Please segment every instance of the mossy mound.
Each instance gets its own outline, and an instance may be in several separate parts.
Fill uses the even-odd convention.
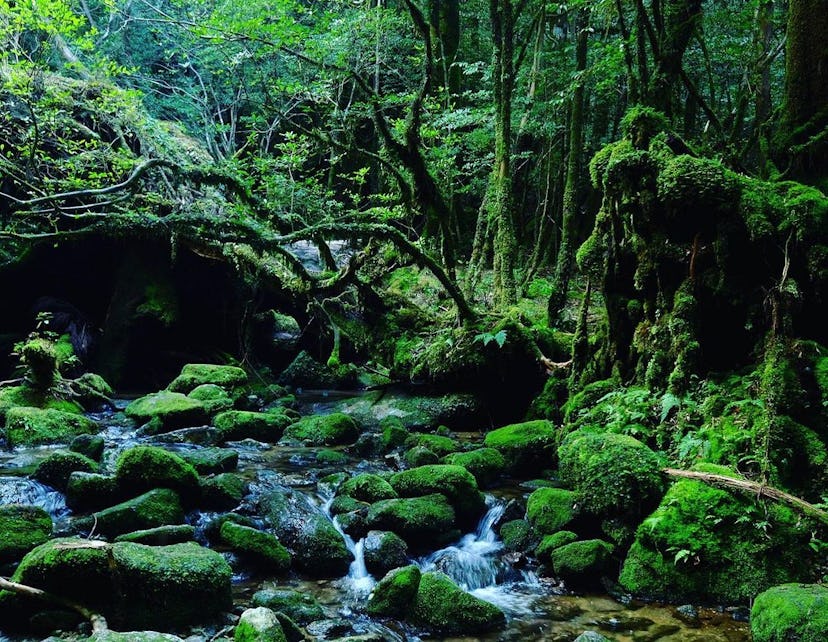
[[[4,418],[10,409],[16,407],[28,407],[55,410],[77,414],[83,411],[82,407],[75,402],[59,398],[47,393],[36,390],[27,385],[0,387],[0,421]]]
[[[221,441],[237,441],[245,439],[252,439],[269,443],[275,443],[281,438],[286,427],[295,421],[280,408],[266,413],[249,411],[231,410],[220,413],[213,420],[213,424],[219,431]]]
[[[205,508],[217,510],[231,510],[240,504],[248,490],[248,483],[240,476],[233,473],[221,473],[215,476],[200,479],[201,498],[200,505]]]
[[[517,519],[504,522],[500,528],[499,534],[503,542],[504,549],[511,552],[524,551],[528,549],[533,541],[537,541],[537,537],[533,531],[529,522],[524,519]]]
[[[422,573],[414,603],[410,611],[409,617],[418,624],[427,628],[430,632],[448,635],[483,633],[502,627],[505,623],[505,615],[498,607],[473,596],[459,588],[445,573]]]
[[[278,383],[298,388],[321,389],[331,389],[354,388],[358,383],[355,369],[344,365],[336,366],[330,366],[319,362],[303,349],[279,376]]]
[[[476,522],[485,510],[485,500],[478,488],[474,476],[461,466],[442,464],[434,464],[414,468],[394,474],[390,479],[390,484],[401,497],[419,497],[433,493],[441,493],[447,498],[455,510],[458,519],[462,523]]]
[[[227,521],[221,526],[220,535],[223,542],[244,557],[250,558],[257,566],[276,573],[282,573],[290,569],[291,559],[290,554],[277,538],[271,534],[249,527]]]
[[[152,422],[150,432],[165,432],[179,428],[204,424],[207,419],[207,414],[204,404],[179,392],[161,391],[140,398],[130,403],[124,411],[127,416],[140,423]]]
[[[94,527],[96,532],[107,537],[112,537],[129,532],[173,524],[180,524],[184,522],[184,514],[179,497],[174,491],[166,488],[159,488],[143,494],[130,500],[102,510],[93,514],[94,520],[86,518],[79,520],[79,524],[90,529]]]
[[[65,492],[67,505],[74,510],[95,510],[110,506],[121,497],[117,481],[114,476],[78,471],[73,471],[68,478]]]
[[[393,532],[372,530],[368,532],[364,540],[364,557],[367,570],[373,575],[378,576],[383,575],[393,569],[404,565],[408,557],[408,547],[404,540]]]
[[[74,438],[69,445],[69,449],[73,452],[79,453],[96,462],[100,462],[105,446],[105,441],[100,435],[82,434]]]
[[[786,642],[794,640],[798,642],[822,642],[828,632],[828,586],[812,584],[786,584],[775,586],[759,594],[754,601],[751,613],[751,630],[754,642]]]
[[[557,433],[552,423],[544,419],[503,426],[488,433],[484,440],[484,446],[498,450],[505,460],[507,471],[514,476],[524,478],[530,477],[543,470],[554,468],[556,463]]]
[[[93,633],[85,642],[183,642],[182,638],[171,634],[155,632],[156,631],[133,631],[127,632],[103,631]]]
[[[333,413],[329,415],[317,415],[303,418],[287,427],[284,432],[284,438],[288,440],[294,440],[310,446],[320,446],[343,445],[353,443],[359,435],[359,426],[351,417],[343,413]]]
[[[415,433],[408,436],[403,444],[408,447],[421,446],[430,450],[440,457],[456,452],[459,448],[458,442],[450,437],[442,435],[423,433]]]
[[[187,393],[187,396],[202,403],[207,413],[211,415],[233,408],[234,403],[233,399],[225,389],[215,384],[200,384]]]
[[[611,557],[614,549],[611,544],[597,539],[576,541],[553,548],[549,554],[555,575],[564,580],[571,586],[599,586],[601,575],[609,569]]]
[[[575,517],[576,494],[571,491],[558,488],[537,488],[529,497],[527,501],[527,519],[535,531],[540,535],[549,535],[563,529],[571,523]]]
[[[320,604],[312,594],[289,589],[278,588],[276,589],[264,589],[256,592],[252,598],[252,603],[257,606],[262,606],[285,614],[297,623],[303,625],[324,618],[324,612]]]
[[[624,587],[635,594],[678,602],[703,601],[734,604],[748,602],[758,593],[774,585],[810,577],[811,551],[808,546],[810,535],[807,525],[790,509],[779,504],[759,502],[750,497],[738,496],[690,479],[676,482],[666,494],[658,508],[638,527],[634,542],[626,557],[619,580]]]
[[[411,565],[395,569],[387,573],[374,588],[369,597],[366,607],[366,612],[371,616],[403,618],[416,598],[421,578],[421,570],[416,566]]]
[[[184,500],[191,501],[198,497],[199,479],[195,468],[176,454],[156,446],[135,446],[122,452],[116,461],[114,473],[120,487],[128,494],[137,494],[156,488],[168,488],[177,492]]]
[[[377,475],[369,473],[361,473],[343,482],[337,491],[337,495],[348,497],[364,502],[373,503],[380,500],[397,498],[398,494],[388,481]]]
[[[52,534],[53,523],[50,515],[40,507],[21,505],[5,505],[0,507],[0,564],[4,564],[18,561],[31,550],[49,540]]]
[[[168,390],[175,392],[188,393],[200,385],[211,384],[219,386],[225,389],[231,389],[245,384],[248,380],[247,374],[243,369],[233,366],[210,364],[187,364],[182,367],[181,373],[168,385]]]
[[[413,468],[427,465],[436,464],[439,462],[439,458],[436,453],[423,446],[416,446],[406,451],[403,456],[404,461],[408,466]]]
[[[265,607],[257,607],[244,610],[234,631],[234,642],[288,642],[279,620],[275,612]]]
[[[460,533],[456,528],[456,519],[454,509],[443,494],[432,494],[425,497],[383,500],[371,506],[366,517],[366,525],[369,529],[390,530],[402,538],[412,550],[420,550],[446,544],[458,537]]]
[[[96,434],[99,430],[99,426],[92,420],[80,415],[51,409],[42,409],[30,407],[14,407],[7,410],[5,434],[8,447],[29,446],[62,443],[68,443],[72,438],[82,434]]]
[[[98,464],[84,455],[74,452],[60,451],[51,454],[39,463],[33,474],[33,478],[62,492],[66,491],[70,475],[76,471],[91,473],[98,472]]]
[[[480,487],[488,487],[494,484],[506,469],[506,461],[501,452],[493,448],[479,448],[474,450],[449,454],[443,458],[442,463],[460,466],[469,471],[475,478]]]
[[[578,535],[572,531],[562,530],[553,534],[544,536],[533,552],[535,556],[540,562],[551,565],[552,561],[551,555],[557,549],[568,544],[578,541]]]
[[[229,448],[207,447],[209,448],[199,448],[192,450],[181,450],[176,453],[182,460],[193,466],[196,471],[199,475],[213,474],[234,471],[237,467],[239,455],[237,450]]]
[[[130,542],[154,546],[163,546],[180,543],[190,542],[195,540],[195,528],[187,524],[171,525],[141,530],[123,534],[114,538],[113,542]]]

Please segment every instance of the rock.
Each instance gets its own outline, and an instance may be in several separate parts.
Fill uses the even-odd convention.
[[[201,497],[201,507],[216,510],[230,510],[238,506],[242,501],[248,490],[248,483],[240,476],[233,473],[223,473],[210,477],[200,479]]]
[[[219,431],[221,441],[239,441],[245,439],[250,439],[270,443],[276,443],[282,436],[286,426],[292,423],[293,419],[281,409],[275,409],[268,412],[259,412],[235,410],[231,410],[220,413],[213,420],[213,424]]]
[[[359,428],[356,422],[350,417],[342,413],[334,413],[327,415],[317,415],[306,417],[288,426],[284,432],[284,439],[297,441],[306,445],[317,446],[343,445],[353,443],[359,435]]]
[[[259,329],[266,332],[269,347],[277,353],[289,353],[295,350],[301,335],[301,328],[294,317],[280,313],[274,310],[269,310],[256,316],[256,321],[259,325]]]
[[[281,625],[275,613],[266,607],[257,607],[245,610],[242,614],[234,632],[234,642],[287,642]]]
[[[199,479],[195,468],[176,454],[156,446],[135,446],[122,452],[116,461],[114,474],[120,488],[127,494],[133,495],[157,488],[168,488],[177,492],[182,499],[189,503],[195,500],[199,493]]]
[[[380,576],[395,568],[405,565],[408,558],[408,546],[399,536],[392,532],[372,530],[366,535],[363,546],[364,557],[367,570],[371,575]]]
[[[347,367],[331,367],[316,360],[310,354],[303,350],[294,359],[280,375],[277,382],[282,385],[292,386],[297,388],[320,389],[333,389],[354,388],[358,383],[355,370]]]
[[[370,506],[367,502],[364,502],[349,496],[342,495],[334,498],[331,503],[329,510],[332,515],[343,515],[343,514],[361,510]]]
[[[397,473],[390,478],[390,484],[401,497],[419,497],[433,493],[441,493],[447,498],[455,510],[460,525],[475,525],[485,511],[485,500],[478,488],[475,478],[465,469],[459,466],[439,464],[421,466]]]
[[[433,494],[422,497],[383,500],[372,505],[369,509],[366,518],[366,525],[368,529],[390,530],[402,538],[412,550],[420,551],[446,544],[458,538],[460,533],[455,524],[455,511],[443,494]]]
[[[58,451],[51,454],[39,463],[31,477],[62,492],[66,491],[70,475],[76,471],[90,473],[98,471],[98,463],[79,453],[67,451]]]
[[[206,383],[197,386],[186,394],[190,398],[199,401],[204,407],[208,415],[212,415],[232,408],[234,404],[233,399],[225,389],[215,384],[210,383]]]
[[[533,540],[537,542],[537,537],[532,531],[531,526],[527,520],[521,519],[517,519],[504,523],[500,528],[499,534],[503,542],[504,550],[513,552],[520,551],[525,551],[529,549]]]
[[[553,534],[569,525],[575,517],[574,507],[576,499],[574,492],[558,488],[539,488],[530,495],[527,501],[527,519],[534,529],[541,535]]]
[[[461,589],[445,574],[429,572],[422,574],[414,603],[411,609],[409,616],[414,622],[429,629],[433,633],[448,635],[457,634],[483,633],[502,627],[505,623],[505,615],[498,607],[473,596]]]
[[[151,631],[140,631],[124,632],[106,631],[92,634],[85,642],[184,642],[183,638],[170,634]]]
[[[545,420],[532,421],[508,425],[489,432],[484,439],[484,446],[498,450],[504,458],[506,469],[511,475],[522,478],[528,478],[545,469],[554,468],[556,461],[557,433],[552,423]]]
[[[337,491],[337,496],[343,496],[350,497],[363,502],[372,503],[380,500],[397,498],[398,494],[390,484],[384,479],[377,475],[369,473],[361,473],[347,480],[340,485]]]
[[[299,624],[303,625],[325,617],[323,609],[312,594],[305,592],[301,592],[290,589],[264,589],[255,593],[252,598],[253,604],[266,607],[278,612],[283,613]]]
[[[291,559],[290,554],[277,538],[269,533],[246,526],[227,521],[221,526],[220,537],[223,542],[241,555],[250,559],[263,568],[274,573],[282,573],[290,569]]]
[[[243,369],[233,366],[210,364],[185,364],[180,373],[168,386],[168,390],[181,393],[188,393],[197,387],[204,384],[213,384],[228,390],[243,385],[249,380],[247,374]]]
[[[794,584],[790,583],[773,587],[759,594],[754,601],[751,613],[751,630],[754,642],[782,642],[793,640],[800,642],[817,642],[824,641],[828,627],[828,586],[816,584]]]
[[[325,466],[341,467],[349,461],[348,455],[338,450],[324,448],[317,451],[315,459],[318,465]],[[367,436],[368,435],[361,435],[360,439]]]
[[[382,444],[382,448],[384,452],[397,448],[403,445],[409,434],[401,419],[394,415],[388,415],[379,422],[379,429],[381,433]]]
[[[412,468],[427,465],[436,464],[439,462],[439,458],[436,453],[423,446],[415,446],[405,452],[403,457],[407,465]]]
[[[65,491],[67,505],[75,511],[97,510],[109,506],[121,499],[121,495],[116,479],[112,476],[78,471],[74,471],[69,476]]]
[[[296,569],[317,577],[340,577],[346,573],[353,558],[346,545],[342,535],[338,532],[330,520],[303,494],[296,491],[286,489],[269,493],[261,499],[274,532],[281,542],[291,551]]]
[[[151,426],[147,427],[147,431],[152,434],[169,431],[180,428],[204,424],[207,419],[207,412],[204,404],[179,392],[162,391],[139,398],[128,405],[124,411],[126,416],[140,423],[152,422]]]
[[[180,524],[184,522],[184,514],[179,497],[174,491],[164,488],[149,491],[135,498],[92,514],[94,519],[83,518],[77,522],[90,529],[94,526],[96,532],[108,537],[114,537],[121,534],[172,524]]]
[[[81,415],[52,409],[43,409],[28,407],[12,407],[6,413],[5,435],[8,447],[15,447],[62,443],[67,443],[73,438],[81,434],[97,434],[100,427],[93,421]]]
[[[233,471],[237,468],[239,455],[237,450],[230,448],[209,447],[189,450],[179,450],[175,453],[187,463],[193,466],[196,471],[199,475],[206,475]]]
[[[130,542],[154,546],[162,546],[193,541],[195,540],[195,528],[190,525],[169,525],[122,534],[115,537],[113,541],[118,542]]]
[[[104,439],[100,435],[83,434],[73,438],[69,446],[70,451],[79,453],[98,463],[101,459],[105,445]]]
[[[402,618],[406,615],[416,598],[421,577],[421,571],[417,566],[409,565],[388,572],[374,588],[369,596],[365,611],[370,615]]]
[[[349,450],[355,454],[365,458],[374,458],[384,452],[383,440],[380,434],[371,432],[367,432],[360,435]]]
[[[421,433],[411,433],[406,439],[404,445],[408,447],[422,446],[435,453],[439,458],[456,452],[459,448],[459,444],[453,439],[449,437],[435,434]]]
[[[31,550],[49,540],[52,534],[53,524],[50,515],[40,507],[23,505],[1,505],[0,510],[0,564],[16,562]]]
[[[675,610],[674,616],[689,626],[698,627],[700,624],[698,610],[691,604],[679,605]]]
[[[488,487],[494,484],[503,473],[506,467],[505,459],[499,451],[493,448],[481,448],[465,452],[449,454],[443,458],[443,463],[462,466],[472,474],[480,487]]]
[[[600,577],[608,567],[611,555],[614,549],[612,545],[597,539],[577,541],[553,549],[550,554],[552,565],[556,576],[566,581],[568,585],[577,586],[593,586],[600,585]]]
[[[75,380],[76,384],[75,387],[80,395],[76,398],[85,408],[92,409],[99,407],[108,398],[110,398],[115,394],[112,388],[101,375],[89,372],[85,372]]]
[[[575,638],[574,642],[613,642],[607,638],[599,633],[594,631],[585,631],[579,635]]]
[[[561,547],[574,542],[578,540],[578,535],[572,531],[562,530],[553,534],[544,536],[536,548],[534,553],[538,560],[546,564],[551,564],[552,561],[551,556],[553,551]]]
[[[315,640],[330,640],[339,639],[354,632],[351,622],[343,618],[331,619],[320,620],[310,623],[306,628],[309,635]]]

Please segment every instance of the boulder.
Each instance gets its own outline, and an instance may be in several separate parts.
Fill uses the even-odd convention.
[[[99,430],[98,424],[82,415],[51,409],[43,409],[28,407],[12,407],[6,413],[5,435],[8,447],[15,447],[62,443],[68,443],[73,438],[81,434],[96,434]]]
[[[220,538],[224,543],[242,556],[255,562],[256,566],[275,573],[282,573],[290,569],[291,559],[288,551],[274,535],[254,528],[238,524],[231,521],[227,521],[222,524],[220,531]]]
[[[456,519],[454,510],[444,495],[436,493],[421,497],[383,500],[372,504],[366,517],[366,525],[367,529],[389,530],[401,537],[412,550],[420,551],[448,543],[458,538],[461,532],[456,528]]]
[[[497,606],[475,597],[459,588],[447,575],[437,572],[422,573],[416,596],[409,615],[414,622],[427,628],[430,632],[443,635],[484,633],[502,627],[505,623],[505,615]]]
[[[162,391],[139,398],[128,405],[124,411],[126,416],[142,424],[151,422],[146,428],[147,432],[154,434],[166,432],[184,427],[202,425],[207,421],[207,412],[203,403],[178,392]]]
[[[257,607],[244,610],[234,631],[234,642],[287,642],[285,635],[277,615],[272,610],[265,607]]]
[[[186,394],[190,398],[199,401],[204,407],[208,415],[212,415],[232,408],[234,404],[234,400],[225,389],[215,384],[209,383],[205,383],[197,386]]]
[[[411,468],[427,465],[436,464],[439,462],[439,458],[436,453],[423,446],[416,446],[406,451],[403,456],[405,463]]]
[[[243,385],[249,380],[247,374],[243,369],[234,366],[211,364],[185,364],[180,373],[168,386],[168,390],[181,393],[189,393],[197,387],[204,384],[213,384],[228,390]]]
[[[574,542],[578,541],[578,535],[572,531],[560,530],[553,534],[544,536],[533,552],[535,557],[544,564],[552,564],[551,556],[553,551],[561,547]]]
[[[800,642],[823,642],[828,634],[828,586],[816,584],[796,584],[790,583],[772,587],[756,596],[751,612],[751,630],[754,642],[785,642],[793,640]]]
[[[151,446],[135,446],[122,452],[116,461],[114,475],[120,487],[126,495],[133,495],[157,488],[168,488],[177,492],[181,498],[189,503],[198,497],[199,479],[195,468],[176,454],[159,447]]]
[[[485,498],[478,488],[475,478],[464,467],[444,464],[434,464],[414,468],[394,474],[389,481],[394,490],[402,497],[419,497],[433,493],[441,493],[447,498],[455,510],[459,522],[463,525],[474,525],[485,511]]]
[[[183,524],[177,525],[160,526],[155,528],[140,530],[116,536],[113,541],[118,542],[130,542],[154,546],[161,546],[187,542],[195,540],[195,529],[192,525]]]
[[[240,476],[233,473],[223,473],[200,480],[201,496],[200,507],[216,510],[231,510],[240,504],[248,490],[248,483]]]
[[[53,524],[50,515],[40,507],[23,505],[1,505],[0,510],[0,564],[4,564],[18,561],[31,550],[47,541],[52,535]]]
[[[358,383],[355,370],[345,367],[331,367],[316,360],[310,354],[303,350],[294,359],[283,371],[278,378],[279,384],[300,388],[319,389],[331,389],[354,388]]]
[[[395,568],[405,565],[408,558],[408,547],[404,540],[394,533],[389,531],[370,530],[364,540],[363,549],[365,564],[369,573],[376,576],[380,576]]]
[[[213,425],[218,429],[220,441],[239,441],[245,439],[252,439],[263,442],[274,443],[281,438],[286,426],[295,421],[281,409],[275,409],[268,412],[259,412],[236,410],[228,410],[217,415],[213,420]]]
[[[92,518],[81,518],[75,522],[85,530],[90,530],[93,526],[96,532],[107,537],[114,537],[121,534],[152,528],[165,525],[180,524],[184,522],[184,514],[178,494],[169,489],[164,488],[152,490],[132,499],[94,513]]]
[[[365,611],[371,616],[404,618],[416,598],[421,577],[421,570],[416,566],[410,565],[389,571],[377,584],[369,596]]]
[[[340,485],[337,491],[338,496],[350,497],[363,502],[372,503],[386,499],[392,499],[398,497],[397,493],[391,485],[384,479],[376,474],[366,473],[361,473],[347,480]]]
[[[88,638],[86,642],[185,642],[182,638],[171,634],[148,631],[114,632],[116,631],[95,632]]]
[[[288,426],[284,432],[284,439],[301,442],[306,445],[317,446],[343,445],[353,443],[359,435],[359,428],[356,422],[346,414],[340,413],[334,413],[327,415],[317,415],[306,417]]]
[[[105,443],[104,439],[100,435],[82,434],[76,437],[70,442],[69,449],[73,452],[79,453],[94,461],[99,462],[103,454]]]
[[[418,432],[408,436],[405,441],[405,446],[409,447],[422,446],[435,453],[439,458],[456,452],[459,448],[458,442],[452,438],[442,435],[423,433]]]
[[[62,492],[66,491],[70,475],[76,471],[89,473],[97,472],[99,466],[96,462],[81,454],[69,451],[58,451],[52,453],[39,463],[31,477]]]
[[[65,492],[67,505],[74,510],[78,511],[95,510],[111,506],[122,498],[117,481],[114,476],[78,471],[73,471],[68,478]]]
[[[575,509],[576,497],[574,493],[565,489],[544,487],[536,489],[529,497],[527,501],[527,520],[540,536],[551,534],[564,528],[572,522],[575,516]]]
[[[280,588],[276,589],[264,589],[255,593],[252,598],[252,603],[257,606],[267,607],[277,612],[283,613],[299,624],[304,625],[313,621],[323,619],[325,616],[321,606],[311,593],[298,591],[290,589]]]
[[[546,469],[554,468],[556,463],[556,450],[558,441],[557,432],[553,424],[546,420],[535,420],[504,426],[489,432],[484,439],[484,446],[498,450],[504,458],[506,470],[515,477],[528,478]]]
[[[475,478],[480,487],[488,487],[493,485],[504,472],[506,468],[506,461],[501,452],[493,448],[480,448],[470,451],[453,453],[443,457],[442,463],[461,466],[470,472]]]
[[[204,475],[228,472],[232,472],[237,468],[239,456],[237,450],[230,448],[206,447],[189,450],[180,450],[175,453],[186,462],[193,466],[196,471],[199,475]]]
[[[613,545],[598,539],[591,539],[564,544],[551,550],[550,555],[551,562],[556,576],[564,580],[571,586],[600,586],[600,579],[602,574],[607,571],[613,550]]]

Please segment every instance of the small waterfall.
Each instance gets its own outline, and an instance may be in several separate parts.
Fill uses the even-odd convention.
[[[322,507],[324,514],[330,518],[337,531],[341,534],[348,549],[354,557],[349,568],[349,572],[343,581],[354,598],[360,599],[367,597],[377,582],[367,570],[364,555],[364,537],[357,542],[346,532],[342,528],[337,518],[330,515],[330,508],[334,495],[326,498],[322,497]]]

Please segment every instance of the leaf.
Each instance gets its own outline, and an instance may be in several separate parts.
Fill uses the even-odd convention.
[[[674,561],[674,565],[676,565],[680,562],[686,561],[692,554],[691,550],[685,549],[681,549],[675,554]]]
[[[493,336],[493,338],[496,342],[501,349],[505,343],[507,337],[505,329],[502,329]]]

